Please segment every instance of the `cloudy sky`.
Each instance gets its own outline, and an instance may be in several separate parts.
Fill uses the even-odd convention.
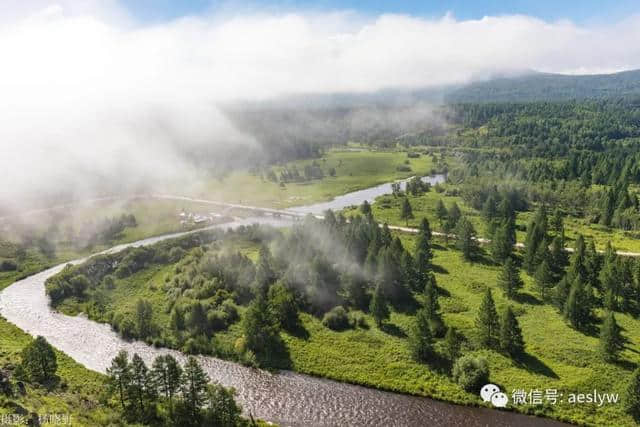
[[[218,105],[233,100],[256,100],[297,93],[368,92],[388,88],[407,88],[466,82],[498,72],[528,70],[569,73],[598,73],[640,68],[640,13],[637,1],[605,2],[515,1],[506,9],[498,1],[410,2],[373,1],[364,9],[357,9],[358,2],[314,2],[252,3],[192,1],[110,0],[3,0],[0,6],[0,91],[3,101],[0,105],[0,165],[13,184],[3,195],[46,182],[69,182],[77,172],[88,171],[108,177],[111,172],[149,177],[161,170],[164,176],[179,175],[184,169],[175,159],[174,145],[252,143],[237,131],[219,114]]]

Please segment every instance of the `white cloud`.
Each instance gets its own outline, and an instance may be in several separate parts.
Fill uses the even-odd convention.
[[[143,178],[184,174],[185,168],[176,158],[175,145],[233,144],[252,140],[236,131],[217,110],[221,102],[240,99],[262,99],[286,94],[311,92],[370,91],[392,87],[412,87],[464,82],[497,71],[533,69],[553,72],[588,73],[640,68],[640,16],[606,27],[584,28],[567,21],[550,23],[524,16],[485,17],[479,20],[460,21],[450,16],[432,20],[391,14],[368,18],[350,12],[266,14],[192,17],[150,26],[137,25],[115,1],[59,1],[54,4],[44,1],[23,2],[10,0],[0,14],[0,95],[0,128],[1,168],[13,185],[4,192],[28,189],[64,178],[71,182],[79,171],[92,171],[107,178],[114,173]]]

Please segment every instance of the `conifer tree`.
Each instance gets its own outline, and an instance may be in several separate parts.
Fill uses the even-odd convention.
[[[436,217],[438,220],[441,227],[442,227],[448,216],[448,212],[443,202],[442,203],[442,199],[438,199],[438,201],[436,205],[435,212]]]
[[[592,311],[593,299],[591,286],[582,282],[582,276],[578,276],[572,284],[564,307],[564,315],[574,329],[583,330],[591,321],[593,316]]]
[[[131,369],[126,351],[122,350],[118,354],[112,361],[111,366],[107,370],[109,390],[112,394],[117,394],[122,408],[125,411],[129,404],[128,390],[131,382]]]
[[[455,361],[460,355],[461,338],[459,333],[452,327],[448,327],[444,340],[443,347],[445,355],[450,362]]]
[[[183,401],[191,417],[194,422],[200,420],[201,416],[201,408],[206,403],[207,395],[206,393],[209,380],[208,376],[194,357],[189,357],[183,369],[182,392]]]
[[[431,332],[429,318],[429,314],[425,308],[417,310],[416,317],[416,321],[411,331],[409,338],[409,345],[414,358],[419,361],[426,361],[433,352],[432,343],[433,345],[433,338]]]
[[[371,301],[370,308],[371,315],[373,316],[377,326],[380,327],[382,326],[383,322],[389,318],[389,310],[388,306],[382,287],[382,286],[379,282],[376,287]]]
[[[158,390],[168,402],[170,415],[173,416],[173,400],[178,394],[180,389],[182,376],[182,369],[175,358],[170,355],[160,355],[154,361],[152,367],[152,375],[155,383]]]
[[[475,324],[479,339],[479,344],[484,347],[495,348],[498,341],[499,333],[499,320],[492,294],[491,289],[487,288],[477,313]]]
[[[524,342],[518,321],[510,306],[509,305],[503,314],[500,327],[500,335],[499,337],[500,349],[513,357],[520,355],[524,352]]]
[[[453,202],[451,206],[448,210],[448,217],[451,225],[450,229],[452,229],[456,227],[462,215],[461,211],[456,202]]]
[[[549,298],[549,291],[553,286],[553,277],[551,271],[548,264],[545,259],[537,268],[534,275],[534,281],[539,294],[542,300],[545,301]]]
[[[636,422],[640,420],[640,368],[636,368],[633,373],[632,373],[623,395],[623,403],[625,411],[631,415],[636,421]]]
[[[414,218],[414,213],[413,215],[412,207],[407,196],[403,200],[402,204],[401,209],[400,219],[406,220],[405,221],[406,226],[408,226],[408,222],[409,220]]]
[[[624,341],[621,334],[621,330],[616,321],[613,312],[609,311],[605,318],[600,331],[599,352],[601,356],[604,360],[609,362],[617,360],[624,346]]]
[[[508,235],[508,223],[505,222],[496,228],[493,234],[490,246],[492,256],[495,262],[500,263],[504,263],[505,260],[510,257],[513,252],[513,244]]]
[[[478,244],[476,238],[476,233],[474,228],[470,221],[465,217],[461,217],[456,227],[457,243],[458,250],[461,250],[464,260],[472,260],[477,252],[478,248]]]
[[[31,381],[42,383],[52,379],[55,375],[58,367],[56,354],[53,348],[44,337],[39,336],[23,348],[21,355],[22,362],[21,365]]]
[[[505,296],[511,299],[515,297],[519,289],[523,287],[523,282],[521,278],[517,267],[515,263],[511,258],[507,258],[498,276],[498,285],[503,291]]]
[[[550,255],[551,260],[550,267],[553,273],[557,276],[561,275],[564,268],[567,264],[567,259],[566,252],[564,248],[563,240],[560,236],[556,236],[552,241]]]

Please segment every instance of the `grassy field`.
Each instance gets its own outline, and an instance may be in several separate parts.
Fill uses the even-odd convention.
[[[316,160],[325,173],[325,178],[297,183],[289,183],[282,187],[278,184],[244,171],[236,171],[220,180],[212,180],[203,188],[196,191],[199,196],[210,199],[235,203],[277,208],[283,208],[328,200],[339,195],[417,174],[423,175],[428,174],[435,165],[429,156],[422,155],[418,158],[408,158],[406,152],[386,151],[349,151],[331,150],[322,158]],[[314,160],[302,160],[288,163],[286,167],[296,166],[301,172],[305,165],[311,164]],[[397,166],[405,165],[407,161],[412,171],[397,171]],[[283,167],[277,166],[272,168],[278,177]],[[336,176],[332,177],[326,172],[333,167],[336,171]]]
[[[26,235],[37,237],[47,235],[55,246],[55,253],[51,256],[46,256],[37,248],[35,243],[27,244],[23,259],[18,260],[19,269],[15,271],[0,272],[0,290],[15,281],[66,261],[89,255],[112,246],[135,241],[149,237],[198,228],[195,224],[181,225],[179,216],[181,212],[206,215],[212,212],[223,212],[220,208],[210,205],[185,201],[149,199],[129,199],[131,200],[105,201],[86,203],[71,207],[26,215],[11,220],[0,226],[0,261],[8,259],[17,260],[19,248]],[[97,227],[105,219],[118,217],[123,214],[133,214],[137,221],[137,227],[128,227],[113,240],[109,242],[88,246],[86,234]]]
[[[568,217],[564,221],[566,242],[570,247],[578,234],[582,234],[586,239],[593,239],[598,249],[603,250],[609,241],[619,251],[633,252],[640,253],[640,239],[625,231],[596,224],[589,224],[584,219]],[[432,190],[419,196],[409,196],[410,201],[415,218],[407,222],[410,227],[418,227],[422,218],[426,217],[435,231],[441,229],[435,213],[437,201],[441,199],[447,208],[454,202],[458,204],[462,212],[471,221],[480,237],[486,237],[486,224],[479,212],[466,204],[460,196],[449,196]],[[386,222],[391,225],[405,226],[406,221],[400,218],[402,197],[395,197],[391,195],[385,195],[377,198],[372,207],[373,215],[381,222]],[[526,227],[535,212],[518,212],[516,223],[518,227],[516,234],[518,242],[524,243],[526,232]],[[344,209],[345,215],[352,215],[360,212],[357,207]],[[443,188],[453,188],[453,186],[444,184]]]
[[[461,331],[467,339],[466,351],[485,357],[489,362],[492,382],[498,384],[510,397],[515,388],[527,391],[554,389],[565,395],[565,402],[510,406],[515,410],[581,424],[626,426],[634,425],[633,420],[624,413],[620,404],[569,404],[566,399],[569,393],[588,393],[595,389],[602,393],[622,393],[627,379],[640,360],[640,345],[635,337],[640,336],[640,320],[618,313],[616,317],[629,341],[619,363],[613,364],[604,363],[596,356],[597,335],[586,335],[569,327],[558,312],[551,306],[540,302],[532,288],[532,279],[524,274],[525,286],[516,301],[507,301],[496,286],[499,268],[487,261],[472,263],[463,261],[460,252],[442,244],[434,250],[434,261],[437,280],[442,290],[440,301],[445,322]],[[478,396],[465,392],[449,378],[446,365],[417,363],[410,357],[406,336],[413,321],[411,313],[392,312],[390,321],[382,330],[376,327],[372,318],[364,313],[368,326],[336,333],[324,327],[319,319],[308,314],[301,314],[302,323],[309,335],[304,337],[282,333],[289,354],[291,368],[295,371],[373,387],[435,398],[467,405],[483,405]],[[495,351],[474,349],[474,320],[483,292],[488,287],[492,288],[499,313],[508,304],[512,305],[522,328],[526,344],[526,355],[518,360],[512,360]],[[134,313],[136,300],[142,296],[154,304],[154,319],[161,328],[168,326],[167,301],[161,286],[167,276],[172,274],[172,266],[157,266],[118,282],[114,290],[108,294],[108,307],[123,313]],[[240,323],[234,323],[228,330],[216,334],[217,341],[229,349],[242,334]],[[83,306],[71,301],[59,308],[69,313],[79,312]],[[405,247],[413,249],[414,236],[401,234]],[[255,248],[248,244],[240,250],[255,255]]]
[[[121,421],[119,412],[108,405],[101,398],[105,390],[104,376],[86,369],[61,352],[56,352],[58,364],[59,386],[50,392],[41,387],[26,386],[27,392],[25,396],[17,394],[12,397],[0,396],[0,420],[3,414],[7,415],[18,414],[25,411],[43,416],[52,415],[71,416],[72,425],[85,426],[108,425],[118,425]],[[21,349],[32,340],[30,336],[0,317],[0,367],[5,367],[19,363]]]

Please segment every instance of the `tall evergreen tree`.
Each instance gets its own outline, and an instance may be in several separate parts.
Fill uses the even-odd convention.
[[[590,324],[593,316],[592,311],[592,307],[593,301],[591,288],[588,284],[584,284],[581,276],[577,276],[571,286],[564,308],[564,315],[565,317],[575,329],[581,330]]]
[[[442,203],[442,199],[438,199],[438,201],[436,205],[435,212],[436,217],[438,220],[441,227],[443,227],[444,222],[446,221],[448,216],[448,212],[443,202]]]
[[[267,299],[259,294],[250,304],[245,313],[242,324],[247,348],[253,352],[261,360],[267,360],[277,352],[280,341],[279,332],[279,326],[277,320],[270,309]]]
[[[371,314],[374,318],[374,319],[379,328],[383,323],[383,322],[389,318],[389,310],[384,293],[382,289],[382,286],[379,282],[376,287],[371,301],[370,310]]]
[[[107,370],[109,390],[112,394],[117,394],[123,410],[127,408],[129,404],[129,400],[128,391],[130,387],[131,379],[131,369],[126,351],[122,350],[118,354],[112,361],[111,366]]]
[[[613,312],[609,311],[605,318],[600,331],[599,352],[603,359],[610,362],[618,359],[620,353],[624,347],[624,341],[621,334],[621,330],[616,321]]]
[[[456,227],[462,215],[461,211],[456,202],[453,202],[449,209],[448,210],[448,216],[450,224],[450,229],[452,229]]]
[[[461,338],[459,333],[452,327],[448,327],[444,340],[443,347],[445,355],[450,362],[454,361],[460,356]]]
[[[478,242],[477,242],[475,229],[471,223],[466,217],[461,217],[456,227],[457,243],[458,250],[461,250],[464,260],[472,260],[475,256],[478,250]]]
[[[183,369],[182,392],[183,401],[192,419],[196,421],[201,419],[201,409],[207,400],[207,385],[209,382],[209,378],[200,365],[194,357],[189,357]]]
[[[499,320],[492,294],[491,289],[487,288],[477,313],[475,324],[479,339],[479,344],[484,347],[494,348],[498,342],[499,334]]]
[[[431,240],[431,232],[428,220],[424,217],[421,223],[415,250],[415,266],[418,282],[417,284],[419,289],[423,289],[428,278],[431,267],[432,252],[430,238]]]
[[[544,260],[537,268],[534,275],[534,281],[539,294],[542,300],[545,301],[548,299],[550,289],[554,286],[552,273],[546,260]]]
[[[419,361],[426,361],[431,355],[433,351],[432,345],[433,343],[433,338],[431,332],[429,314],[425,308],[424,308],[417,311],[416,316],[416,321],[411,331],[409,338],[409,345],[414,358]]]
[[[623,403],[625,411],[631,415],[636,421],[636,422],[640,420],[640,368],[636,368],[631,375],[623,395]]]
[[[567,256],[564,247],[563,239],[559,236],[556,236],[552,241],[551,249],[550,253],[551,259],[550,267],[552,271],[556,276],[560,276],[563,272],[564,268],[567,264]]]
[[[522,336],[522,332],[516,317],[509,305],[503,313],[500,329],[499,343],[501,350],[512,356],[516,356],[521,355],[524,351],[524,341]]]
[[[137,353],[133,355],[130,366],[131,368],[131,379],[128,392],[132,403],[134,403],[136,410],[139,416],[138,420],[144,420],[152,402],[155,396],[155,388],[148,369],[141,357]]]
[[[180,390],[182,375],[182,369],[175,358],[170,355],[160,355],[154,361],[152,367],[152,375],[155,383],[158,390],[168,402],[170,416],[173,416],[173,403],[175,396],[177,396]]]
[[[516,296],[518,290],[522,288],[524,284],[521,278],[517,267],[515,263],[511,258],[507,258],[498,276],[498,285],[503,291],[505,296],[512,299]]]
[[[401,208],[400,219],[406,220],[405,221],[406,226],[408,226],[408,222],[409,220],[414,218],[414,216],[411,204],[410,204],[408,196],[404,197]]]
[[[508,235],[508,223],[505,222],[496,228],[491,239],[490,249],[492,256],[495,262],[500,263],[504,263],[506,259],[512,255],[513,251],[513,244]]]

